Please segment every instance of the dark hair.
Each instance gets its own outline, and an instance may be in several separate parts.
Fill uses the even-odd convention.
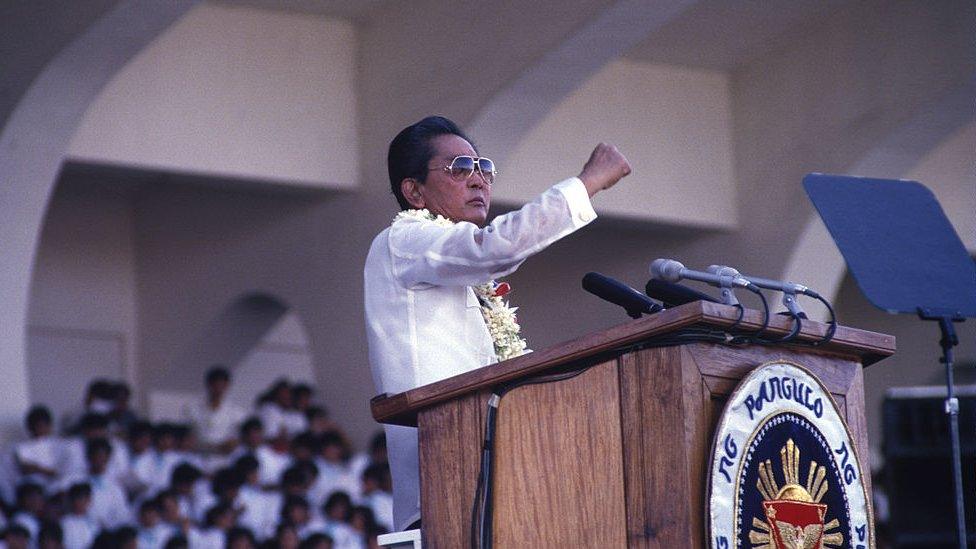
[[[31,536],[29,531],[24,526],[19,523],[13,523],[7,527],[7,528],[4,532],[4,537],[9,536],[14,536],[27,538],[29,540]]]
[[[88,440],[86,443],[85,452],[86,458],[90,458],[99,452],[104,452],[108,455],[111,456],[113,449],[111,444],[108,439],[99,437]]]
[[[194,466],[186,462],[182,462],[174,468],[171,474],[171,485],[182,484],[192,484],[202,477],[202,472]]]
[[[152,436],[154,432],[154,427],[150,422],[143,420],[137,420],[130,425],[128,432],[129,439],[134,440],[143,436]]]
[[[287,495],[281,508],[280,522],[284,523],[288,523],[290,522],[288,517],[293,507],[302,507],[309,510],[309,505],[307,501],[304,497],[296,495]]]
[[[241,425],[239,431],[240,437],[243,439],[250,431],[255,430],[263,430],[263,424],[261,420],[257,417],[251,416],[244,421]]]
[[[281,475],[280,481],[283,489],[291,487],[303,487],[309,480],[306,470],[297,465],[293,465],[285,470]]]
[[[108,417],[102,414],[94,413],[87,413],[80,419],[78,428],[82,432],[107,429],[109,426],[109,421]]]
[[[238,489],[244,484],[244,476],[239,470],[229,467],[217,471],[214,475],[211,481],[211,490],[217,498],[225,499],[230,491]]]
[[[323,514],[328,515],[329,510],[339,505],[345,506],[347,511],[342,520],[348,520],[350,514],[352,509],[352,500],[348,493],[341,491],[334,491],[329,496],[322,507]]]
[[[70,503],[92,495],[91,485],[85,482],[80,483],[76,483],[71,485],[67,492],[67,499]]]
[[[310,535],[299,544],[299,549],[314,549],[324,543],[331,545],[334,541],[332,537],[325,533],[317,532]]]
[[[244,454],[235,461],[234,468],[239,471],[239,473],[245,477],[250,474],[259,470],[260,464],[256,457],[251,454]]]
[[[42,486],[33,482],[27,481],[17,486],[16,491],[16,501],[18,506],[23,506],[28,496],[37,495],[43,496],[44,490]]]
[[[429,116],[418,122],[403,129],[390,143],[388,154],[388,169],[392,191],[401,209],[408,209],[412,207],[402,194],[401,181],[411,177],[421,183],[425,183],[428,170],[428,165],[434,153],[431,143],[432,139],[438,136],[451,134],[459,136],[475,146],[453,121],[440,116]]]
[[[188,547],[188,541],[185,535],[179,534],[175,534],[165,543],[164,549],[180,549]]]
[[[159,502],[156,498],[152,498],[144,501],[139,505],[139,515],[154,511],[161,514],[161,506]]]
[[[35,426],[40,422],[45,422],[49,424],[54,423],[50,409],[42,405],[32,406],[25,418],[25,422],[27,430],[32,433],[35,431]]]
[[[380,431],[375,434],[371,440],[370,445],[370,452],[374,453],[380,450],[386,451],[387,448],[386,435],[384,431]]]
[[[235,526],[229,530],[226,536],[226,546],[230,547],[233,542],[242,539],[246,539],[251,542],[252,545],[256,544],[256,538],[250,529],[240,526]]]
[[[370,465],[362,472],[362,481],[372,481],[383,487],[387,484],[390,474],[389,466],[384,463],[375,463]]]
[[[228,369],[221,365],[215,365],[209,369],[206,374],[205,379],[206,384],[209,384],[215,381],[221,380],[230,382],[230,374]]]
[[[305,415],[306,419],[310,421],[317,417],[322,417],[327,419],[329,417],[328,410],[324,406],[318,405],[314,405],[309,407],[305,410]]]
[[[290,446],[293,452],[300,449],[305,449],[313,453],[317,453],[318,447],[318,438],[312,432],[305,431],[292,438]]]
[[[64,534],[61,525],[55,521],[46,520],[41,524],[38,535],[38,542],[41,543],[44,541],[54,541],[59,544],[63,543]]]

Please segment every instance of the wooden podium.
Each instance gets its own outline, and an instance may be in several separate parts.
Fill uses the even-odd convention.
[[[714,428],[726,400],[740,379],[758,365],[779,358],[803,364],[825,384],[847,421],[865,471],[869,467],[864,407],[862,367],[894,354],[895,337],[839,326],[832,341],[824,346],[736,346],[698,342],[669,347],[643,348],[638,344],[689,328],[724,329],[733,325],[740,313],[732,307],[698,301],[543,350],[396,395],[378,395],[372,402],[373,417],[383,423],[414,426],[419,428],[423,531],[423,545],[428,548],[469,547],[472,508],[479,470],[487,401],[493,386],[557,370],[593,365],[581,375],[562,381],[518,387],[504,396],[499,407],[495,446],[493,537],[495,547],[705,547],[706,478]],[[828,325],[807,320],[798,339],[814,342],[823,336]],[[762,317],[758,311],[747,311],[737,327],[744,333],[760,328]],[[781,337],[789,332],[791,320],[774,316],[766,337]]]

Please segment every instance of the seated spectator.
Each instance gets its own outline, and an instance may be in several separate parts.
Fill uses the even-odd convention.
[[[205,527],[201,529],[190,527],[187,534],[189,546],[195,549],[224,549],[226,544],[226,534],[233,527],[235,520],[235,514],[231,506],[225,503],[219,503],[205,513]]]
[[[165,544],[165,549],[190,549],[188,540],[186,536],[182,534],[178,534],[171,537],[169,541]]]
[[[280,494],[264,492],[261,488],[258,476],[259,465],[256,458],[252,455],[244,455],[233,464],[243,481],[239,491],[238,499],[241,509],[238,519],[239,524],[251,530],[259,541],[273,537],[278,518],[278,513],[280,506]]]
[[[44,521],[41,526],[38,537],[38,541],[37,545],[38,549],[64,549],[64,536],[62,528],[58,522],[48,521]]]
[[[127,383],[119,381],[113,384],[113,405],[108,415],[110,423],[110,430],[113,435],[119,437],[124,437],[133,423],[137,421],[139,417],[130,409],[131,390]]]
[[[237,443],[237,429],[246,416],[245,410],[226,398],[231,382],[230,372],[222,366],[216,365],[209,369],[205,377],[206,396],[203,401],[188,406],[184,411],[184,418],[199,438],[199,442],[205,450],[214,452],[227,453],[234,449]]]
[[[123,526],[113,530],[103,530],[95,539],[92,545],[92,549],[137,549],[137,532],[135,528],[130,526]]]
[[[234,527],[228,531],[226,538],[226,549],[256,549],[257,543],[254,534],[246,528],[240,527]]]
[[[17,524],[23,527],[28,531],[32,546],[36,544],[45,509],[45,498],[43,488],[38,484],[31,482],[27,482],[18,486],[16,498],[17,510],[11,518],[11,524]]]
[[[319,406],[310,406],[305,412],[306,419],[308,426],[308,431],[315,436],[320,436],[326,432],[337,429],[336,425],[329,416],[326,408]]]
[[[360,482],[352,473],[349,466],[350,451],[346,442],[340,433],[331,430],[320,437],[319,454],[314,461],[318,469],[319,475],[315,485],[310,489],[310,500],[318,506],[334,491],[344,491],[356,497],[360,496]]]
[[[47,490],[51,485],[58,475],[58,466],[61,458],[62,442],[59,438],[53,435],[53,419],[50,410],[44,406],[34,406],[29,411],[25,419],[25,423],[29,436],[29,440],[17,443],[14,447],[14,455],[18,468],[23,480],[37,483]]]
[[[378,431],[371,440],[368,453],[359,452],[351,458],[349,467],[351,472],[356,478],[360,478],[367,467],[372,464],[379,463],[388,464],[385,431]]]
[[[128,433],[128,446],[130,458],[129,474],[123,484],[130,496],[141,495],[152,485],[156,483],[154,479],[148,478],[146,471],[149,468],[142,463],[151,458],[153,427],[148,421],[136,421],[130,427]]]
[[[393,496],[387,489],[391,484],[389,467],[385,464],[372,464],[362,473],[362,503],[371,509],[378,525],[388,530],[393,528]]]
[[[321,509],[326,527],[325,531],[333,538],[336,549],[361,549],[363,537],[349,525],[353,507],[351,497],[346,493],[341,491],[332,493]]]
[[[290,448],[293,461],[312,461],[317,454],[317,438],[310,432],[306,431],[297,435],[292,439]]]
[[[91,381],[87,387],[81,411],[65,418],[65,431],[71,434],[79,434],[81,429],[81,419],[88,414],[93,414],[106,416],[111,413],[115,406],[115,385],[111,380],[96,378]]]
[[[181,458],[176,449],[176,439],[174,425],[167,423],[161,423],[152,428],[153,447],[133,458],[131,467],[133,476],[141,485],[145,486],[146,492],[149,496],[153,496],[166,487],[174,469],[181,463]]]
[[[263,424],[267,437],[272,440],[281,437],[288,437],[289,432],[285,413],[292,407],[292,395],[290,385],[286,379],[278,379],[271,388],[260,396],[257,403],[258,414]]]
[[[313,533],[320,532],[325,529],[325,524],[320,521],[314,520],[310,512],[309,504],[303,497],[296,495],[290,495],[285,497],[284,503],[281,510],[281,522],[290,525],[294,527],[300,539],[304,539]]]
[[[273,538],[267,541],[263,547],[270,549],[296,549],[300,546],[301,541],[294,526],[284,523],[280,523],[276,529]]]
[[[68,489],[66,497],[67,513],[60,519],[65,549],[87,549],[93,542],[100,529],[96,521],[89,516],[92,500],[92,493],[91,486],[86,483],[75,483]]]
[[[373,512],[369,507],[363,506],[353,506],[351,514],[349,524],[358,534],[364,540],[367,531],[377,526]]]
[[[177,500],[180,519],[181,523],[190,520],[194,520],[203,512],[198,512],[194,505],[196,492],[196,487],[202,478],[202,472],[191,464],[181,463],[172,472],[170,487]]]
[[[3,536],[3,539],[6,549],[29,549],[31,546],[31,536],[28,530],[19,524],[11,524],[6,529]]]
[[[240,430],[241,438],[241,445],[231,454],[231,458],[235,460],[246,454],[253,454],[259,463],[259,480],[262,486],[269,488],[276,486],[283,471],[289,466],[291,459],[287,452],[280,452],[265,444],[263,425],[262,421],[255,416],[245,421]]]
[[[175,535],[180,534],[189,521],[188,517],[181,514],[178,493],[172,489],[164,491],[157,495],[156,500],[160,510],[161,522]]]
[[[139,549],[162,549],[171,536],[175,534],[174,530],[162,521],[159,503],[156,499],[152,499],[143,502],[140,506],[138,516],[137,545]]]
[[[390,531],[379,526],[373,528],[368,530],[366,536],[366,549],[381,549],[378,540],[378,536],[388,534]]]
[[[311,406],[312,399],[314,392],[313,388],[307,384],[299,383],[291,387],[291,406],[285,410],[285,423],[288,434],[292,436],[302,433],[308,430],[308,420],[306,416],[306,412]]]
[[[92,490],[92,502],[90,514],[103,529],[115,529],[130,523],[131,518],[125,494],[120,484],[109,474],[108,469],[111,459],[113,448],[109,441],[103,438],[94,438],[86,442],[87,475],[76,480],[89,483]]]
[[[128,449],[125,443],[109,437],[109,423],[106,415],[90,413],[81,418],[79,425],[80,436],[72,437],[65,442],[65,449],[62,468],[62,480],[75,477],[84,476],[88,471],[86,452],[87,443],[95,439],[101,439],[107,441],[111,447],[111,460],[107,467],[105,474],[116,482],[124,484],[130,476],[130,462]]]
[[[198,443],[197,437],[192,427],[186,424],[177,424],[172,426],[175,442],[174,453],[176,454],[178,462],[184,462],[189,463],[203,470],[206,470],[203,458],[197,451]]]
[[[333,549],[333,541],[331,537],[323,533],[314,533],[299,544],[299,549]]]

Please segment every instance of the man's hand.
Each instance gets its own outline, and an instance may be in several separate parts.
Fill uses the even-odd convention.
[[[600,143],[594,150],[579,175],[591,198],[599,191],[610,188],[622,178],[631,173],[631,166],[625,157],[619,152],[615,146],[605,143]]]

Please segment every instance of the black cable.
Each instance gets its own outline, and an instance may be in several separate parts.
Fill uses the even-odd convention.
[[[576,370],[528,378],[496,387],[489,398],[488,410],[486,414],[485,437],[482,449],[481,469],[479,473],[478,482],[475,495],[475,503],[472,509],[472,523],[471,538],[472,548],[490,548],[492,544],[492,526],[493,508],[492,485],[494,437],[497,420],[497,410],[501,397],[510,391],[522,386],[566,380],[577,376],[588,370],[592,366],[588,366]]]
[[[758,287],[751,285],[747,288],[759,297],[763,306],[763,322],[759,329],[752,334],[733,337],[732,343],[737,344],[748,344],[752,343],[759,344],[769,344],[774,342],[763,339],[761,336],[768,328],[770,319],[770,311],[767,299]],[[736,305],[740,310],[740,317],[729,329],[733,328],[738,324],[742,317],[742,311],[743,309],[741,304]]]
[[[830,315],[829,326],[824,336],[821,340],[811,343],[812,346],[821,346],[830,342],[835,334],[837,326],[837,321],[835,312],[830,303],[816,292],[811,291],[807,294],[817,299],[826,307]]]
[[[790,311],[788,311],[790,316],[794,322],[793,328],[791,330],[787,335],[779,339],[773,341],[773,343],[786,343],[792,341],[798,336],[802,329],[802,318],[801,316]]]

